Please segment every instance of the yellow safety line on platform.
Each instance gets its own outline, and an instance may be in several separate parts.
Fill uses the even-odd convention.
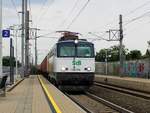
[[[41,79],[39,75],[38,78],[47,96],[49,100],[53,106],[56,112],[59,113],[63,113],[61,111],[55,102],[53,98],[44,84],[44,83]]]

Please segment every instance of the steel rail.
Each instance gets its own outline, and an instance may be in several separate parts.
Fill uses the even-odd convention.
[[[68,97],[79,106],[88,113],[94,113],[92,111],[85,107],[77,101],[75,100],[77,99],[72,98],[69,94],[65,93],[66,96]]]
[[[133,90],[127,88],[119,87],[113,85],[105,84],[97,82],[94,82],[94,85],[102,87],[113,90],[128,94],[138,97],[140,97],[146,99],[150,99],[150,94],[143,92],[135,90],[131,89]]]
[[[120,106],[110,102],[106,100],[95,95],[88,92],[87,91],[86,95],[97,101],[98,101],[111,108],[115,110],[120,112],[121,113],[135,113],[131,111],[124,108]]]

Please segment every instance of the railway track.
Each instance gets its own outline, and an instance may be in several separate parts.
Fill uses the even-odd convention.
[[[129,89],[126,89],[114,86],[109,86],[111,85],[97,83],[95,82],[92,87],[91,87],[87,93],[77,93],[79,94],[66,93],[64,93],[82,108],[88,113],[150,113],[150,98],[148,93],[143,92],[133,91]]]
[[[129,89],[121,87],[119,87],[112,85],[105,84],[97,82],[94,82],[94,85],[102,87],[113,90],[128,94],[130,94],[130,95],[142,98],[146,99],[150,99],[150,94],[145,92],[134,90]]]
[[[121,107],[122,106],[119,106],[108,101],[93,94],[86,92],[88,93],[82,94],[65,94],[70,98],[82,108],[88,113],[135,113],[133,112]]]
[[[73,95],[66,93],[64,94],[67,96],[78,105],[88,113],[93,113],[93,111],[92,111],[88,108],[85,106],[81,104],[81,102],[74,98],[78,97],[77,96],[77,95]],[[80,95],[80,96],[81,96],[82,95]],[[79,95],[78,95],[78,96],[79,96]]]
[[[121,106],[126,109],[127,109],[136,113],[150,113],[150,95],[149,93],[137,91],[133,90],[120,87],[108,85],[109,84],[103,84],[96,82],[95,82],[91,88],[90,87],[89,92],[97,96],[98,97],[102,98],[108,101],[116,104],[117,105]]]

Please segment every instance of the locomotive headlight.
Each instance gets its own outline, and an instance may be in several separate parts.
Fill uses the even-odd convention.
[[[88,67],[83,69],[87,70],[85,71],[91,71],[91,67]]]
[[[91,67],[88,67],[87,70],[90,71],[91,71]]]
[[[62,67],[61,70],[63,71],[67,71],[69,69],[66,67]]]
[[[78,40],[75,40],[75,44],[79,43],[78,42]]]
[[[62,67],[61,70],[64,71],[67,69],[64,67]]]

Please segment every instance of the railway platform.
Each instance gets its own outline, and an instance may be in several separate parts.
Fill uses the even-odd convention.
[[[5,97],[0,97],[0,113],[55,113],[85,113],[85,111],[76,104],[61,92],[51,84],[43,77],[39,75],[32,75],[28,78],[26,78],[16,86],[11,91],[7,92]]]
[[[139,91],[144,92],[150,93],[150,79],[137,78],[129,77],[121,77],[117,76],[105,75],[95,75],[95,79],[94,81],[106,84],[108,84],[121,87],[135,90]]]

